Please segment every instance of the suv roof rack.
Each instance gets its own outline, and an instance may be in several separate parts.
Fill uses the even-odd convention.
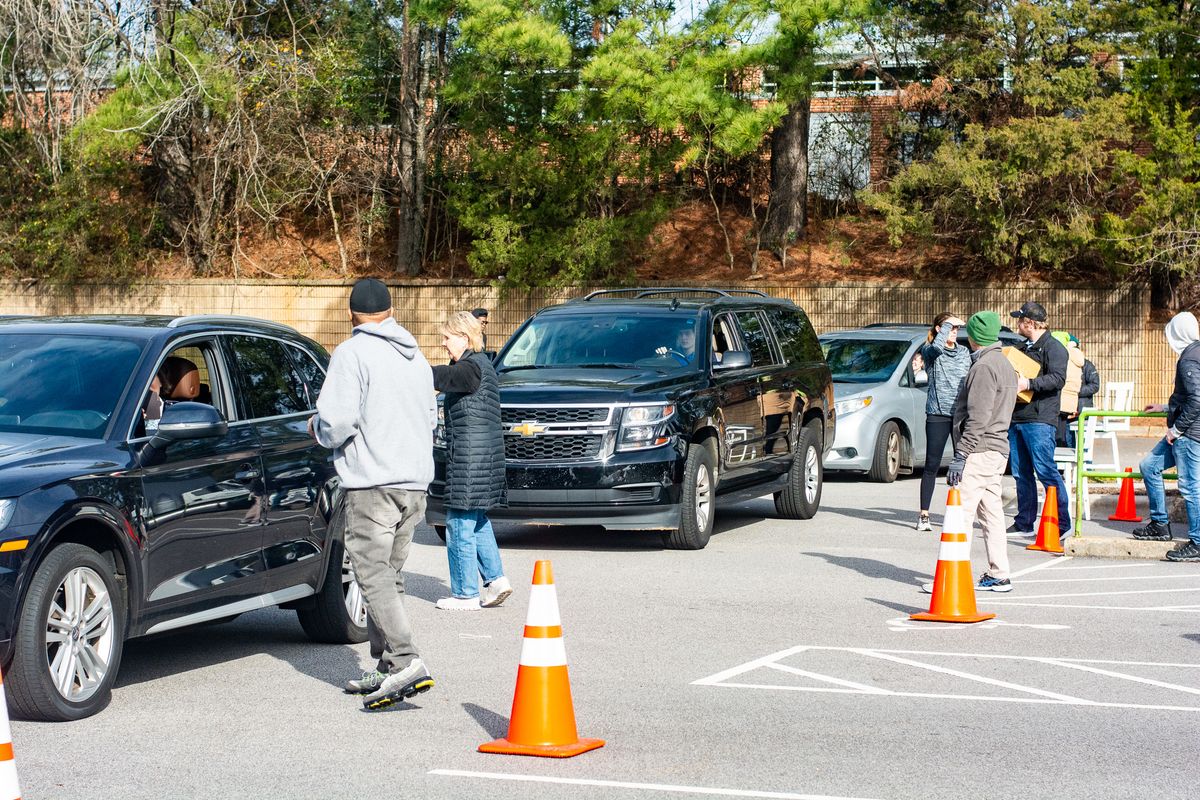
[[[736,295],[744,295],[770,298],[764,291],[750,289],[722,289],[703,287],[666,287],[652,288],[643,287],[637,288],[612,289],[593,291],[581,299],[585,302],[603,296],[635,293],[632,299],[641,299],[661,295],[674,295],[684,293],[700,293],[723,297],[732,297]]]
[[[201,323],[229,323],[234,324],[241,323],[276,329],[294,333],[294,329],[284,324],[268,320],[240,315],[199,314],[176,317],[167,324],[167,328],[176,328],[186,324]]]

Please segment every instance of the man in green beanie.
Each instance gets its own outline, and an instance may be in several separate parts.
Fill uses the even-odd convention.
[[[966,326],[972,362],[954,409],[951,432],[955,456],[949,467],[947,481],[950,486],[959,486],[963,511],[969,532],[978,517],[990,567],[976,584],[979,590],[1006,592],[1011,591],[1005,522],[1001,492],[1001,480],[1009,455],[1009,431],[1017,390],[1017,374],[1002,351],[998,338],[1001,328],[1000,318],[995,312],[985,311],[973,314]]]

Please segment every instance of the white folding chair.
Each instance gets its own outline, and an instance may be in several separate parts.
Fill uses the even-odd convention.
[[[1111,462],[1095,463],[1096,469],[1100,470],[1118,472],[1122,471],[1119,454],[1118,433],[1130,431],[1130,417],[1100,417],[1096,429],[1096,438],[1107,440],[1110,444]],[[1135,382],[1107,382],[1105,388],[1102,408],[1109,410],[1128,411],[1132,410]]]
[[[1077,452],[1075,448],[1059,447],[1055,449],[1054,459],[1058,469],[1062,472],[1067,489],[1068,508],[1074,513],[1074,496],[1077,461]],[[1075,432],[1076,447],[1083,446],[1084,464],[1084,471],[1092,471],[1096,468],[1093,461],[1094,445],[1097,435],[1097,423],[1100,418],[1090,416],[1086,421],[1082,444],[1080,441],[1077,421],[1070,424],[1070,429]],[[1090,494],[1086,477],[1083,481],[1083,519],[1090,522]]]

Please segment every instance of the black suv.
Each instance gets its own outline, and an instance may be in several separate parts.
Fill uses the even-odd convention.
[[[507,462],[508,507],[491,512],[494,517],[546,524],[598,525],[611,529],[660,529],[668,547],[703,549],[712,531],[714,502],[718,496],[756,497],[773,492],[777,511],[786,518],[807,519],[816,513],[821,496],[823,456],[834,440],[834,406],[831,376],[810,321],[798,306],[756,291],[654,288],[594,292],[581,299],[539,311],[517,330],[497,357]],[[430,490],[427,519],[444,536],[442,495],[446,446],[440,431],[434,437],[437,474]]]
[[[283,325],[238,317],[118,317],[0,319],[0,652],[10,707],[23,718],[65,720],[92,715],[107,703],[126,639],[231,617],[273,604],[295,609],[308,636],[322,642],[356,643],[366,638],[366,610],[329,519],[338,489],[330,452],[316,445],[306,431],[329,358],[321,346]],[[182,396],[157,380],[168,357],[191,373]]]

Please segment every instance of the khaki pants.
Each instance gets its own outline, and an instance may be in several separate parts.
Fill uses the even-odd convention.
[[[959,490],[968,532],[972,531],[974,520],[978,519],[982,529],[982,537],[986,547],[990,576],[999,579],[1009,578],[1006,529],[1001,492],[1001,480],[1008,457],[996,452],[987,451],[968,455]]]

